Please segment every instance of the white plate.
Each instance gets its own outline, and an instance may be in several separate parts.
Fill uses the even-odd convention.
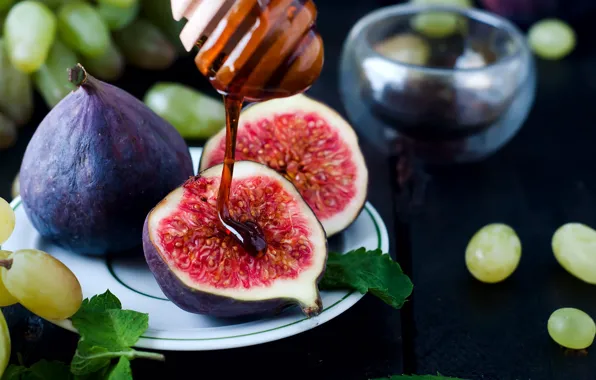
[[[107,288],[120,299],[125,309],[130,309],[149,314],[149,327],[135,346],[150,349],[184,351],[225,349],[259,344],[285,338],[319,326],[344,312],[362,298],[361,293],[344,291],[321,291],[324,310],[319,316],[308,319],[296,308],[290,309],[278,316],[265,319],[217,319],[185,312],[166,299],[148,268],[141,252],[138,259],[123,259],[107,260],[103,258],[80,256],[44,241],[30,223],[20,201],[18,197],[11,204],[16,213],[17,219],[15,232],[2,248],[8,250],[28,248],[40,249],[50,253],[63,262],[75,273],[82,285],[84,298],[105,292]],[[330,246],[343,252],[362,247],[389,252],[389,242],[386,228],[380,216],[368,202],[361,215],[339,238],[339,247]],[[202,148],[191,148],[195,169],[202,152]],[[69,330],[75,331],[70,321],[53,322]]]

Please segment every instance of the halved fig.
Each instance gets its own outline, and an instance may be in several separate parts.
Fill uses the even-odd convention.
[[[278,173],[264,165],[248,161],[240,161],[235,164],[230,197],[230,214],[236,221],[256,223],[260,227],[268,247],[263,256],[250,255],[220,223],[216,204],[223,165],[216,165],[191,178],[161,201],[148,215],[145,222],[143,237],[145,257],[149,267],[165,295],[180,308],[189,312],[220,317],[230,317],[275,313],[290,305],[299,305],[307,316],[318,315],[322,309],[318,283],[323,275],[327,260],[327,240],[323,227],[293,184]]]
[[[240,116],[237,139],[236,156],[237,160],[249,160],[264,164],[280,173],[295,185],[323,225],[328,237],[344,230],[355,220],[361,211],[366,200],[368,187],[368,172],[356,133],[350,124],[336,112],[327,106],[304,95],[300,94],[295,96],[258,103],[246,108]],[[206,142],[198,170],[202,170],[223,162],[225,150],[225,128]]]

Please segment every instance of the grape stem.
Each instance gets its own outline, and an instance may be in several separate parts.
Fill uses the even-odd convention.
[[[74,67],[68,69],[68,74],[69,82],[70,82],[76,86],[79,87],[83,85],[87,82],[88,78],[87,72],[86,71],[83,66],[79,63]]]
[[[13,259],[0,259],[0,267],[3,267],[7,269],[11,269],[13,263]]]

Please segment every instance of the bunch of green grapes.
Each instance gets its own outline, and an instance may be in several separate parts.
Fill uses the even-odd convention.
[[[60,261],[47,253],[32,249],[24,249],[13,252],[5,251],[0,249],[0,307],[5,307],[19,303],[33,313],[46,320],[61,320],[69,318],[77,312],[81,305],[83,300],[82,288],[77,278],[71,270]],[[0,198],[0,245],[6,242],[14,231],[16,218],[11,206],[4,199]],[[3,315],[0,311],[0,377],[8,364],[11,349],[9,331]]]
[[[161,70],[169,68],[180,55],[186,53],[179,39],[179,35],[184,23],[173,20],[169,1],[163,0],[0,0],[0,151],[13,146],[17,138],[19,126],[26,124],[32,116],[34,91],[38,91],[49,108],[53,107],[74,88],[68,81],[66,70],[80,62],[93,76],[106,81],[113,81],[120,78],[127,64],[146,70]]]

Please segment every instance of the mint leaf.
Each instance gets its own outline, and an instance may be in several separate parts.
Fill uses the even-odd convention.
[[[22,378],[23,374],[27,372],[28,368],[22,366],[16,365],[12,365],[11,363],[6,369],[2,377],[2,380],[19,380]]]
[[[321,290],[352,289],[356,290],[363,294],[369,292],[397,310],[402,307],[406,300],[412,293],[413,285],[409,277],[404,274],[399,264],[380,250],[366,251],[363,247],[345,254],[329,253],[326,271],[319,285]]]
[[[103,294],[95,296],[89,300],[85,300],[77,313],[71,318],[73,325],[81,336],[78,343],[77,349],[70,365],[71,372],[78,376],[88,376],[105,369],[111,365],[113,359],[120,360],[114,368],[119,368],[116,374],[126,373],[126,363],[136,358],[143,358],[157,360],[164,360],[164,356],[160,354],[136,351],[131,348],[138,340],[148,327],[148,314],[129,310],[122,310],[121,302],[108,290]],[[122,361],[123,357],[127,361]]]
[[[96,295],[89,299],[85,299],[79,309],[75,315],[80,313],[87,312],[96,312],[109,310],[114,309],[123,309],[120,300],[112,293],[108,290],[102,294]]]
[[[115,309],[100,311],[88,311],[82,310],[76,313],[72,318],[73,325],[85,340],[109,349],[118,350],[124,347],[129,347],[135,344],[148,327],[148,314],[140,313],[135,311]]]
[[[7,368],[1,380],[70,380],[74,379],[73,375],[71,374],[68,366],[64,363],[53,361],[41,360],[28,368],[23,366],[11,365]]]
[[[113,368],[108,377],[107,380],[133,380],[131,367],[130,362],[126,357],[121,357],[115,367]]]
[[[114,353],[103,347],[92,345],[94,344],[87,342],[83,337],[79,341],[76,351],[70,366],[70,371],[76,375],[88,375],[100,370],[110,365],[113,358],[119,357],[122,352]]]

